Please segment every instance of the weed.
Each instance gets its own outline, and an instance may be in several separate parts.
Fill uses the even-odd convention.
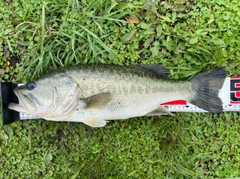
[[[191,1],[147,1],[143,0],[139,1],[132,0],[124,1],[95,0],[85,1],[64,0],[50,1],[18,0],[20,1],[0,1],[1,16],[0,21],[0,45],[2,49],[0,53],[0,76],[2,81],[24,82],[34,79],[51,70],[63,66],[75,65],[89,63],[104,63],[126,65],[141,63],[146,64],[162,64],[169,67],[171,73],[170,78],[175,79],[190,78],[201,71],[218,66],[227,67],[229,75],[239,75],[240,40],[239,31],[240,4],[238,0],[229,0],[209,1],[205,0]],[[239,139],[239,113],[204,114],[192,113],[190,114],[177,114],[173,117],[166,116],[160,117],[139,118],[123,121],[112,121],[105,128],[94,129],[79,123],[64,123],[48,122],[41,119],[17,122],[0,128],[0,141],[1,167],[0,178],[168,178],[232,178],[240,176]]]

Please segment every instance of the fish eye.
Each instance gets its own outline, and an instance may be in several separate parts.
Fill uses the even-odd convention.
[[[36,88],[36,86],[35,82],[28,82],[30,83],[26,83],[28,84],[26,85],[28,90],[32,90]]]

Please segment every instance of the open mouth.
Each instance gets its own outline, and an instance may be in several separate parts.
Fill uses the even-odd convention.
[[[35,111],[36,107],[35,103],[34,105],[32,98],[27,95],[25,95],[20,92],[16,90],[14,90],[14,92],[18,98],[19,99],[19,103],[18,104],[16,103],[10,103],[8,107],[10,109],[20,112],[24,113],[28,113],[28,114],[32,113],[32,109],[33,110]]]

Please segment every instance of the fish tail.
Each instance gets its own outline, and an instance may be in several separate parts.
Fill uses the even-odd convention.
[[[190,101],[189,102],[203,109],[214,113],[223,111],[222,101],[219,97],[219,92],[222,87],[226,77],[226,70],[223,68],[216,68],[209,71],[203,72],[197,75],[191,80],[193,89],[195,93],[196,94],[194,98]]]

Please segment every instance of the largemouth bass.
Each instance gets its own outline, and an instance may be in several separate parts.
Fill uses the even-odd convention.
[[[28,83],[22,86],[17,87],[14,91],[19,99],[19,104],[10,103],[9,108],[19,112],[34,115],[47,120],[58,121],[63,121],[82,122],[92,127],[104,127],[109,120],[125,119],[142,116],[149,116],[171,114],[168,110],[161,106],[160,104],[174,100],[185,100],[205,110],[215,113],[223,110],[221,99],[219,97],[219,92],[223,84],[226,77],[226,70],[223,68],[216,68],[209,71],[198,74],[190,81],[172,81],[166,79],[168,71],[166,68],[160,65],[140,65],[130,66],[96,65],[90,65],[64,68],[54,71],[34,81]]]

